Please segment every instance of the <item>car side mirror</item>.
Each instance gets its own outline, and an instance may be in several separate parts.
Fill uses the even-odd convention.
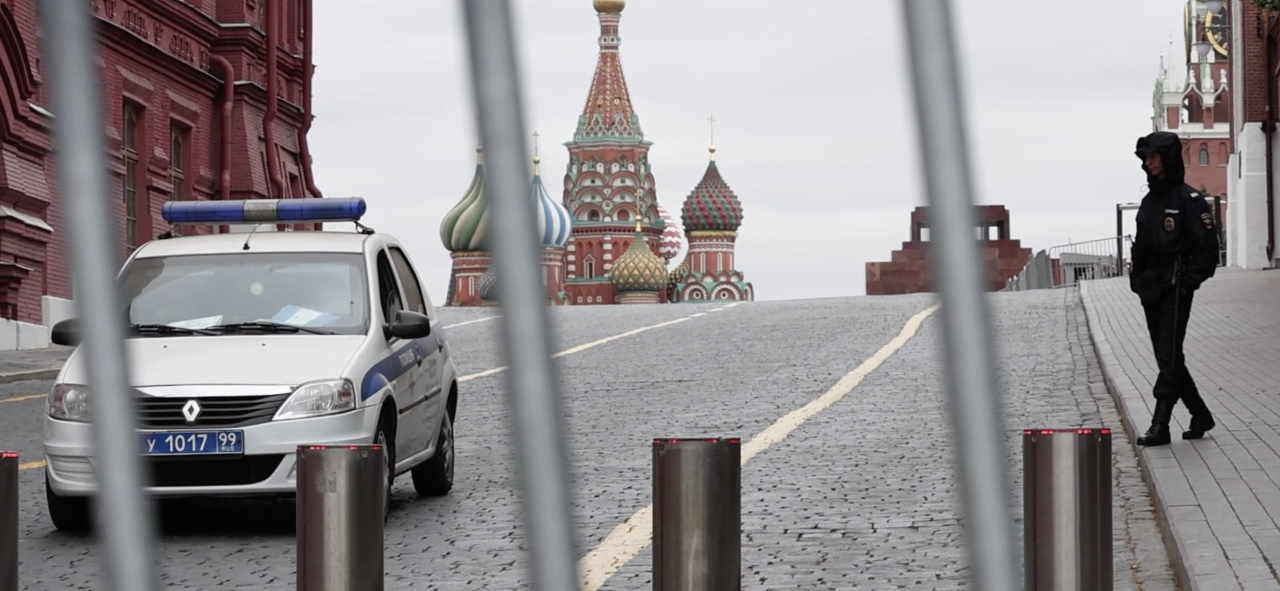
[[[384,332],[388,338],[414,339],[423,338],[431,334],[431,325],[429,317],[424,314],[406,310],[400,310],[393,322],[385,327]]]
[[[78,319],[74,318],[69,318],[56,323],[51,330],[51,342],[57,345],[68,346],[77,346],[80,342],[80,329]]]

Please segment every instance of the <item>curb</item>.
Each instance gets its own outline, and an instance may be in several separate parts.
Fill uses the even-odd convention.
[[[4,384],[23,381],[33,381],[54,379],[60,371],[60,367],[55,369],[48,369],[25,371],[0,374],[0,384]]]
[[[1200,587],[1190,575],[1185,558],[1190,553],[1176,533],[1176,527],[1169,516],[1164,498],[1155,480],[1149,460],[1142,447],[1137,444],[1137,437],[1143,433],[1140,426],[1135,424],[1130,414],[1128,407],[1113,380],[1111,364],[1107,361],[1112,349],[1098,326],[1097,314],[1088,291],[1089,281],[1081,281],[1079,290],[1089,330],[1090,339],[1102,370],[1103,379],[1122,419],[1122,425],[1138,460],[1143,480],[1153,500],[1154,509],[1178,588],[1187,591],[1200,591]]]

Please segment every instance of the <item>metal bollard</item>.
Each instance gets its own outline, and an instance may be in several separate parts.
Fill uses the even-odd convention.
[[[1109,429],[1039,429],[1023,431],[1025,591],[1113,591],[1112,519],[1112,476],[1111,433]]]
[[[654,475],[653,480],[653,590],[658,591],[738,591],[741,587],[741,481],[740,440],[736,438],[713,438],[709,439],[654,439],[653,444]]]
[[[379,445],[344,445],[340,446],[300,446],[297,451],[297,591],[381,591],[384,587],[384,528],[387,478],[384,472],[384,448]]]
[[[0,453],[0,591],[19,591],[18,562],[19,556],[18,543],[18,503],[19,499],[18,488],[18,473],[19,453],[6,451]]]

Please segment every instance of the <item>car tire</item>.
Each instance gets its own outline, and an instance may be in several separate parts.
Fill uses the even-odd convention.
[[[386,476],[386,487],[384,499],[384,522],[389,518],[391,491],[395,478],[394,466],[396,461],[395,438],[395,424],[385,410],[379,418],[377,430],[374,437],[374,444],[383,445],[384,457],[384,472]]]
[[[92,521],[92,516],[88,497],[61,496],[52,490],[47,473],[45,479],[46,498],[50,517],[56,529],[64,532],[75,533],[86,533],[91,529]]]
[[[412,469],[412,478],[415,489],[418,494],[424,496],[441,496],[446,495],[451,491],[453,484],[456,449],[452,417],[446,411],[442,420],[439,438],[437,442],[436,452],[430,459]]]

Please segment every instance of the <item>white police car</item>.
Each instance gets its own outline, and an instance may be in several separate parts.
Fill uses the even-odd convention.
[[[446,337],[416,270],[397,239],[358,224],[366,206],[362,198],[334,199],[169,202],[162,211],[169,224],[260,224],[350,221],[357,231],[253,232],[176,237],[149,241],[134,252],[119,273],[122,311],[129,325],[126,341],[149,491],[158,496],[292,496],[295,491],[295,451],[299,445],[385,444],[388,491],[396,476],[409,471],[418,494],[441,495],[451,491],[454,471],[454,422],[458,395],[456,374]],[[43,437],[46,466],[46,494],[51,518],[58,529],[85,530],[90,524],[87,497],[96,492],[95,471],[103,469],[102,458],[96,458],[90,427],[94,397],[87,378],[82,347],[76,349],[65,363],[49,395]],[[55,344],[77,345],[79,325],[75,319],[60,322],[51,332]]]

